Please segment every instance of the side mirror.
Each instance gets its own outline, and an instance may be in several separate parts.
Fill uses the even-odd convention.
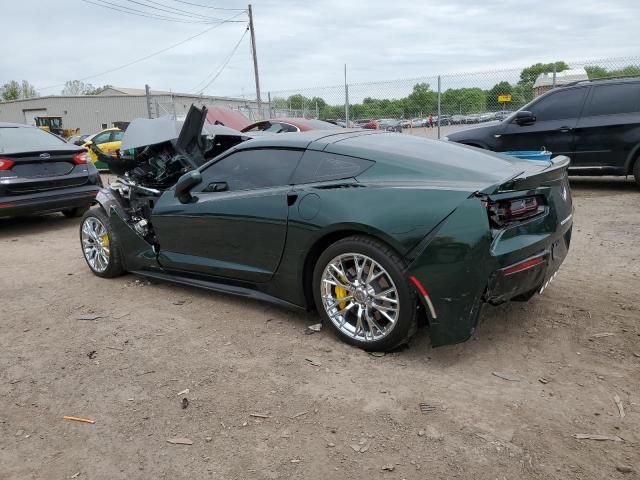
[[[73,142],[75,145],[79,146],[83,146],[85,142],[81,140],[77,140]]]
[[[534,114],[532,112],[528,111],[518,111],[516,114],[515,118],[515,122],[519,125],[523,126],[526,125],[530,125],[536,122],[536,118]]]
[[[175,190],[174,195],[182,203],[187,203],[192,202],[193,198],[190,193],[191,189],[202,182],[202,177],[201,173],[197,170],[193,170],[181,176],[175,186]]]

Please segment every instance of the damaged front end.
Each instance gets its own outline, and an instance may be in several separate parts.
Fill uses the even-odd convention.
[[[108,163],[110,171],[118,177],[97,195],[96,200],[109,216],[120,241],[127,246],[123,261],[128,271],[155,267],[159,246],[151,220],[153,210],[159,198],[168,190],[172,189],[183,175],[198,168],[225,151],[248,139],[247,135],[224,126],[205,124],[207,111],[205,107],[198,109],[192,105],[184,122],[176,121],[167,117],[156,119],[137,119],[131,122],[124,135],[120,154],[116,156],[107,155],[97,149],[98,159]]]

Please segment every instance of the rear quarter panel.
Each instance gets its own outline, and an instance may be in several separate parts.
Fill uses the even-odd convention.
[[[349,182],[342,185],[308,185],[298,189],[296,202],[289,208],[288,230],[285,248],[279,269],[273,280],[280,292],[289,291],[294,296],[286,299],[300,305],[306,304],[302,294],[299,290],[305,279],[305,260],[314,247],[326,239],[342,233],[370,235],[386,243],[404,257],[410,255],[413,249],[427,234],[469,196],[468,192],[397,186],[370,186]]]

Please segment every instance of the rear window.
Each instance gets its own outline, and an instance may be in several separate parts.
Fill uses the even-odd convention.
[[[49,133],[37,128],[23,127],[0,127],[0,153],[23,152],[42,150],[58,147],[67,144],[63,140]]]
[[[632,83],[594,86],[591,99],[584,115],[585,116],[592,116],[640,112],[640,82]]]
[[[369,160],[331,153],[309,150],[308,149],[303,156],[294,174],[292,181],[293,184],[300,184],[352,178],[362,173],[375,163]]]
[[[315,129],[321,129],[319,130],[328,129],[334,129],[338,126],[337,125],[327,122],[320,120],[316,120],[310,119],[312,120],[306,120],[309,124],[309,125]]]

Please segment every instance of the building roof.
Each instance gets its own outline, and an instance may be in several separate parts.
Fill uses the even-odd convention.
[[[145,89],[138,88],[118,87],[114,87],[112,86],[107,88],[98,94],[103,96],[116,95],[123,95],[121,94],[138,96],[146,94]],[[171,95],[171,92],[168,91],[150,90],[150,95]]]
[[[556,73],[556,80],[555,85],[560,86],[575,82],[589,79],[588,75],[584,68],[565,70]],[[539,75],[534,83],[533,88],[545,86],[553,86],[553,73],[543,73]]]

